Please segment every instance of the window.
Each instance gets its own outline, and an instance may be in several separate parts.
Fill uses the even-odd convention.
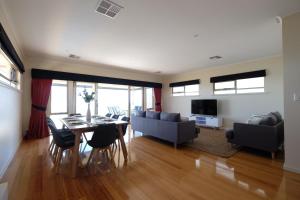
[[[184,86],[180,86],[176,87],[172,87],[172,95],[175,96],[184,96]]]
[[[95,84],[93,83],[80,82],[76,82],[76,107],[75,109],[76,113],[79,113],[83,115],[86,115],[88,107],[88,103],[85,102],[81,95],[83,94],[81,93],[85,90],[90,94],[93,92],[95,92]],[[95,100],[96,102],[95,98],[94,100],[90,102],[90,107],[91,115],[95,115]]]
[[[258,77],[256,78],[240,79],[233,81],[222,82],[218,82],[214,83],[214,94],[218,95],[221,94],[237,94],[256,93],[261,93],[265,91],[264,88],[264,78],[266,77]]]
[[[153,99],[154,99],[153,92],[153,88],[146,88],[146,110],[154,110],[154,106]]]
[[[54,115],[62,114],[79,113],[86,116],[88,105],[83,99],[80,95],[85,89],[89,94],[95,91],[95,98],[90,104],[90,110],[92,115],[97,115],[104,116],[108,113],[117,114],[121,116],[129,116],[139,110],[153,110],[155,106],[154,101],[154,92],[153,88],[140,87],[124,85],[110,84],[99,83],[81,82],[77,82],[57,80],[53,80],[52,84],[50,100],[49,105],[49,114],[56,114]]]
[[[199,85],[197,84],[195,85],[189,85],[185,86],[185,95],[188,96],[192,96],[199,95]]]
[[[195,85],[190,85],[182,86],[172,87],[172,96],[194,96],[199,95],[199,84],[193,84]]]
[[[98,102],[98,114],[102,116],[106,115],[108,113],[116,113],[120,115],[124,115],[129,116],[128,108],[129,106],[129,102],[128,98],[129,93],[128,86],[126,85],[106,84],[100,83],[99,82],[97,90]]]
[[[138,111],[140,111],[144,110],[143,107],[143,87],[136,87],[132,86],[131,88],[130,86],[130,103],[131,113],[129,114],[133,114],[137,112]]]
[[[67,101],[68,103],[67,90],[67,81],[58,80],[54,80],[52,81],[51,94],[51,114],[65,114],[68,112]]]
[[[15,66],[2,50],[0,50],[0,82],[15,88],[20,89],[20,73],[16,68]]]

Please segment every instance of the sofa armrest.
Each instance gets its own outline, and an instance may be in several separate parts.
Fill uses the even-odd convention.
[[[186,142],[193,139],[197,137],[195,125],[195,121],[191,120],[193,121],[188,121],[178,122],[178,142],[179,144],[185,142]]]

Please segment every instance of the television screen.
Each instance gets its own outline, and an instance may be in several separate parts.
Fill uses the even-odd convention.
[[[205,100],[192,100],[191,105],[191,110],[192,114],[208,115],[213,116],[217,116],[217,100],[213,99],[209,99]]]

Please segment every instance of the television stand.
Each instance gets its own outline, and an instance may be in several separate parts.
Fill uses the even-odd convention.
[[[208,127],[213,128],[218,128],[218,129],[222,127],[222,118],[217,116],[212,116],[198,115],[194,115],[189,117],[189,120],[195,120],[196,126]]]

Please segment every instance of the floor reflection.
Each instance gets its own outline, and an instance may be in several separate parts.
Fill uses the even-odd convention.
[[[202,157],[195,159],[195,167],[197,170],[202,169],[204,172],[207,168],[206,167],[201,165],[204,164],[211,163],[215,165],[215,174],[220,178],[227,181],[237,185],[240,188],[256,195],[257,196],[264,198],[271,198],[268,195],[266,190],[262,189],[260,184],[256,182],[258,180],[249,181],[245,181],[247,178],[246,176],[244,181],[243,178],[243,175],[238,174],[235,169],[234,167],[227,163],[227,159],[219,158],[215,160],[210,159],[204,156],[200,156]]]

